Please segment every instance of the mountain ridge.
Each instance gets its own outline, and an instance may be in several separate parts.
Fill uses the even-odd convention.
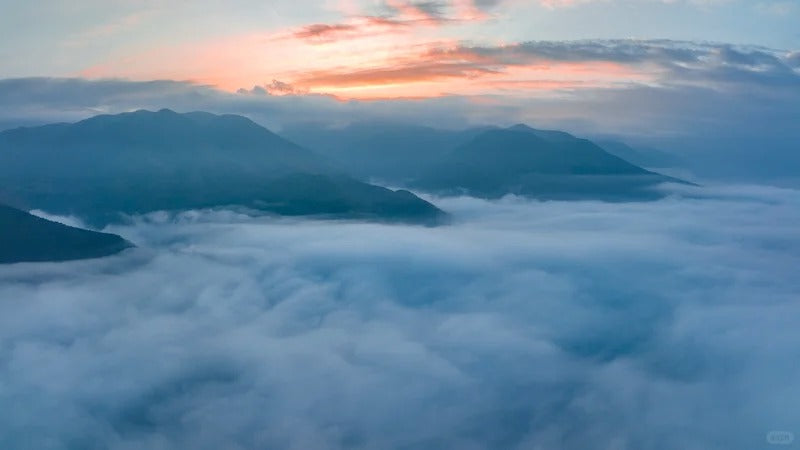
[[[521,124],[506,128],[487,130],[454,150],[413,184],[417,188],[445,195],[467,194],[481,197],[496,198],[511,194],[546,199],[594,199],[614,201],[643,200],[659,198],[663,195],[653,188],[659,184],[667,182],[683,182],[642,168],[608,152],[590,140],[576,137],[568,133],[554,130],[540,130]]]
[[[425,200],[352,179],[321,157],[242,116],[200,112],[180,113],[164,109],[156,112],[143,110],[113,115],[100,115],[74,123],[19,128],[0,132],[0,193],[30,207],[60,214],[74,214],[98,226],[113,221],[120,214],[137,214],[160,210],[173,210],[238,205],[278,214],[287,208],[269,208],[276,200],[274,193],[288,191],[278,186],[281,180],[297,184],[292,175],[310,175],[301,186],[307,190],[291,194],[293,205],[290,209],[294,215],[328,215],[346,217],[370,217],[378,220],[433,224],[447,215]],[[335,199],[321,187],[334,188]],[[324,193],[327,201],[316,198]]]

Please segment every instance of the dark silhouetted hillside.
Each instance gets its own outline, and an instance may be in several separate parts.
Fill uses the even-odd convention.
[[[132,246],[118,235],[92,231],[68,226],[41,218],[8,206],[0,205],[0,263],[35,262],[51,262],[102,257],[114,254]]]

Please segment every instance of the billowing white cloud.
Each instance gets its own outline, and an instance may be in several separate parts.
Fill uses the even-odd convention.
[[[457,219],[451,227],[434,228],[249,218],[230,212],[187,212],[174,216],[159,214],[114,229],[140,247],[110,259],[60,264],[0,266],[0,408],[0,446],[4,448],[378,448],[747,449],[764,447],[768,430],[798,431],[800,390],[797,339],[800,244],[800,192],[760,187],[721,187],[649,203],[627,204],[537,202],[509,199],[494,203],[464,198],[437,201]]]

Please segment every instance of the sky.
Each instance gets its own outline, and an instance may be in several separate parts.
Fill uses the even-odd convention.
[[[3,5],[0,76],[8,78],[28,76],[187,80],[231,91],[259,86],[275,94],[298,93],[328,94],[347,99],[444,96],[448,94],[477,95],[501,92],[520,93],[613,86],[629,83],[656,84],[662,81],[666,63],[692,63],[662,49],[675,45],[686,47],[689,43],[657,45],[634,58],[616,58],[614,52],[559,44],[565,41],[604,39],[630,39],[633,47],[641,40],[665,39],[701,43],[710,42],[763,47],[784,55],[800,47],[800,33],[795,25],[800,13],[800,5],[794,0],[448,0],[419,1],[401,0],[254,1],[240,0],[232,2],[123,0],[70,2],[53,0],[42,2],[9,2]],[[703,58],[723,57],[712,52]]]
[[[0,0],[0,103],[0,129],[57,121],[74,121],[100,113],[163,108],[243,114],[275,130],[304,121],[319,126],[340,126],[352,121],[375,120],[407,122],[450,128],[519,123],[562,129],[586,136],[611,136],[688,155],[710,172],[735,177],[751,175],[778,180],[796,179],[798,129],[795,118],[800,114],[800,4],[795,0],[393,0],[258,1],[240,0],[230,2],[122,0],[14,2]]]
[[[108,228],[140,246],[110,258],[55,264],[0,265],[0,405],[0,427],[0,447],[17,449],[258,448],[315,449],[457,448],[468,449],[746,450],[772,448],[765,440],[770,430],[798,433],[800,386],[797,267],[800,262],[800,191],[759,186],[725,186],[687,189],[661,201],[640,203],[540,202],[510,197],[497,202],[466,198],[433,199],[455,217],[452,226],[434,228],[370,223],[254,218],[228,211],[156,213]]]

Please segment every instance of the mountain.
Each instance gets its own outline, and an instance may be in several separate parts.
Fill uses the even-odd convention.
[[[599,140],[598,145],[610,153],[640,166],[652,168],[669,168],[682,167],[686,165],[684,161],[678,156],[660,150],[649,148],[634,148],[620,141],[608,140]]]
[[[469,141],[485,129],[481,128],[462,130],[444,130],[423,126],[376,122],[358,122],[342,128],[330,128],[305,124],[288,127],[281,132],[294,141],[314,150],[327,158],[352,175],[368,179],[373,178],[397,184],[402,184],[420,176],[454,148]]]
[[[442,194],[464,193],[486,197],[497,197],[510,193],[544,198],[629,200],[655,198],[661,195],[651,187],[666,181],[679,181],[647,170],[591,142],[563,131],[536,129],[520,123],[509,128],[483,127],[456,131],[417,126],[376,122],[363,122],[336,129],[308,125],[289,127],[284,133],[327,157],[344,170],[365,178],[374,178]]]
[[[564,131],[554,130],[547,130],[537,129],[524,124],[517,124],[506,129],[512,131],[529,133],[547,141],[555,143],[564,143],[573,142],[578,139],[573,135]],[[503,131],[499,129],[495,131]]]
[[[570,199],[636,200],[660,197],[659,193],[651,188],[660,183],[677,180],[646,170],[609,153],[589,140],[578,138],[562,131],[538,130],[522,124],[505,129],[494,129],[483,132],[467,143],[455,149],[414,183],[414,187],[444,194],[467,194],[481,197],[494,198],[509,194],[514,194],[541,198]]]
[[[0,195],[30,207],[61,214],[74,214],[97,225],[118,219],[121,214],[135,214],[158,210],[174,210],[235,205],[280,214],[370,218],[379,220],[433,223],[445,215],[438,208],[406,191],[397,192],[349,178],[322,157],[273,133],[242,116],[199,112],[180,114],[166,109],[156,112],[143,110],[115,115],[101,115],[77,123],[13,129],[0,133]]]
[[[102,257],[111,255],[133,246],[119,236],[77,228],[46,220],[9,206],[0,205],[0,263],[35,262],[51,262]]]

